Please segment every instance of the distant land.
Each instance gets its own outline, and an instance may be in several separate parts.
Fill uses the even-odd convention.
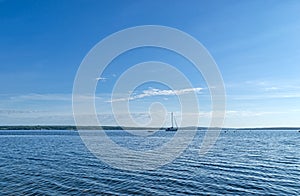
[[[78,127],[70,125],[35,125],[29,126],[23,125],[25,126],[19,125],[15,125],[17,126],[0,126],[0,130],[76,130],[80,129],[87,130],[97,130],[101,129],[106,130],[155,130],[159,129],[162,130],[166,128],[148,127],[130,127],[110,126],[100,126],[102,127],[96,126],[84,126]],[[222,128],[222,130],[300,130],[300,127],[260,127],[258,128]],[[191,129],[195,129],[195,127],[182,127],[179,129],[187,130]],[[198,130],[204,130],[208,129],[208,127],[197,127]],[[210,128],[213,129],[217,129],[216,127],[214,128]]]

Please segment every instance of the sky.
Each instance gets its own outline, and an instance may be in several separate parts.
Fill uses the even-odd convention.
[[[0,125],[73,125],[72,106],[72,97],[73,83],[80,64],[89,51],[100,41],[111,34],[127,28],[143,25],[162,25],[178,29],[189,34],[202,43],[214,59],[220,70],[226,90],[226,110],[225,127],[300,127],[300,63],[300,1],[263,0],[243,1],[234,0],[192,1],[173,1],[169,0],[157,1],[92,1],[71,1],[65,0],[41,1],[27,0],[29,1],[0,0]],[[129,103],[131,116],[143,126],[149,125],[149,110],[155,102],[162,104],[167,112],[174,112],[180,124],[180,103],[175,93],[186,94],[192,92],[196,92],[200,109],[198,114],[191,114],[191,119],[200,117],[198,126],[209,126],[211,111],[211,105],[209,89],[201,74],[197,73],[190,62],[178,55],[166,50],[154,48],[141,48],[119,55],[98,78],[95,104],[99,120],[102,125],[116,125],[110,103],[117,101],[111,99],[112,91],[117,80],[124,72],[134,65],[146,61],[162,61],[170,64],[187,76],[194,88],[172,89],[166,85],[153,82],[142,84],[133,91]],[[196,125],[185,122],[181,126]],[[120,111],[115,111],[120,116],[125,115]],[[122,119],[126,124],[128,116]],[[167,117],[164,124],[170,124]]]

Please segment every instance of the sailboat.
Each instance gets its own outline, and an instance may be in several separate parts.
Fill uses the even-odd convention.
[[[171,120],[172,126],[165,129],[165,131],[177,131],[178,129],[176,121],[176,120],[175,118],[175,123],[176,127],[173,126],[174,122],[173,111],[171,114]]]

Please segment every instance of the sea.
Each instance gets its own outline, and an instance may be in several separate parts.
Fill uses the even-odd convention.
[[[132,171],[113,167],[91,153],[85,145],[76,131],[68,130],[2,130],[0,134],[0,195],[300,195],[300,133],[295,130],[230,130],[222,131],[217,141],[211,150],[203,156],[199,156],[198,152],[206,132],[198,130],[189,146],[174,160],[158,168],[151,170]],[[146,150],[161,145],[175,135],[171,132],[158,131],[149,136],[151,140],[143,141],[145,137],[139,138],[123,130],[106,130],[107,134],[114,142],[131,149],[138,148]],[[145,165],[149,159],[145,159]]]

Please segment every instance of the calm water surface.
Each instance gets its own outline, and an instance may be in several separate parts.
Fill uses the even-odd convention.
[[[283,131],[232,131],[222,132],[220,137],[213,149],[203,157],[199,157],[197,153],[205,132],[199,131],[195,137],[194,141],[180,157],[171,163],[153,171],[134,172],[115,169],[110,167],[93,156],[82,142],[77,132],[71,131],[0,131],[0,195],[34,195],[38,194],[45,195],[85,194],[90,195],[112,194],[125,195],[137,194],[160,195],[181,195],[185,194],[198,195],[204,194],[215,195],[231,194],[236,195],[266,195],[300,195],[300,133],[293,131]],[[137,138],[122,131],[108,131],[107,133],[116,143],[132,149],[150,149],[165,142],[172,137],[173,133],[160,131],[156,133],[147,140]]]

